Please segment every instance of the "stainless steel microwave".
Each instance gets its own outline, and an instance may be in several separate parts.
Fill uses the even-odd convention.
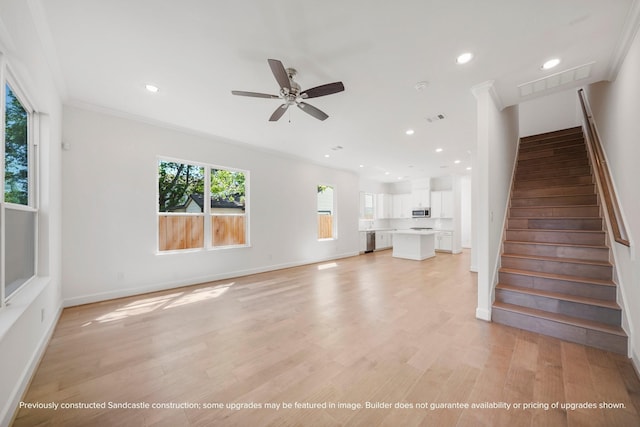
[[[416,209],[412,210],[412,217],[415,218],[430,218],[430,208],[418,208],[420,209]]]

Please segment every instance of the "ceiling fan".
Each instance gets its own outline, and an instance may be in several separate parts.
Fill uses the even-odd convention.
[[[278,121],[289,107],[295,105],[303,111],[318,119],[323,121],[329,117],[327,114],[302,100],[319,97],[344,91],[344,86],[342,82],[335,82],[315,87],[302,91],[300,85],[293,79],[298,72],[292,68],[285,68],[280,60],[272,59],[268,59],[269,65],[274,76],[280,87],[279,95],[274,95],[261,93],[232,90],[232,94],[235,95],[252,97],[276,99],[280,99],[285,102],[276,109],[269,119],[269,121]]]

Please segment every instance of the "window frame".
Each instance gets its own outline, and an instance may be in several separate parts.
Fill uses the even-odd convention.
[[[224,166],[209,163],[187,160],[173,157],[157,155],[155,165],[155,173],[156,177],[155,181],[156,195],[155,199],[156,223],[156,255],[179,254],[191,252],[197,252],[251,247],[250,240],[249,208],[250,176],[250,171],[243,169]],[[226,170],[232,172],[240,172],[244,174],[245,178],[245,205],[244,214],[223,214],[225,215],[244,216],[244,226],[245,244],[239,244],[216,246],[213,244],[211,220],[213,216],[210,203],[203,202],[203,212],[160,212],[158,203],[159,195],[158,174],[157,170],[161,161],[185,164],[204,168],[204,184],[203,200],[211,200],[211,169]],[[159,225],[161,216],[190,216],[203,217],[203,231],[204,235],[203,246],[195,248],[162,250],[160,248],[160,238]]]
[[[3,192],[0,201],[0,308],[6,307],[12,299],[38,277],[39,273],[38,268],[39,262],[38,258],[39,248],[39,158],[39,148],[41,125],[38,112],[21,82],[12,71],[10,65],[6,63],[4,56],[0,53],[0,97],[2,101],[0,107],[0,134],[2,142],[0,149],[0,169]],[[12,93],[27,113],[27,188],[28,196],[26,205],[19,204],[5,201],[5,191],[6,119],[6,92],[7,84],[11,89]],[[6,215],[7,210],[28,212],[34,214],[33,235],[33,252],[32,266],[33,274],[29,277],[8,295],[6,293]]]
[[[332,192],[332,211],[331,215],[332,219],[331,229],[332,233],[331,237],[325,237],[323,238],[319,236],[319,229],[316,233],[316,237],[318,242],[337,240],[338,236],[337,206],[337,198],[336,196],[337,192],[335,184],[319,183],[315,186],[316,192],[316,216],[319,216],[318,195],[318,188],[322,186],[331,188]]]

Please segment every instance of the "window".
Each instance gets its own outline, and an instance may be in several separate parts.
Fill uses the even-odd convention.
[[[4,271],[2,278],[2,305],[36,274],[37,224],[37,211],[36,207],[34,170],[35,146],[33,127],[34,112],[22,95],[11,81],[3,80],[3,133],[4,143],[2,147],[3,163],[2,175],[4,192],[0,202],[1,208],[0,238],[3,244],[2,264]]]
[[[246,198],[247,172],[212,166],[160,159],[158,165],[158,251],[170,251],[190,249],[217,248],[233,246],[242,246],[247,244]]]
[[[333,187],[325,185],[317,185],[317,204],[318,226],[318,239],[333,239],[335,235],[334,206],[334,191]]]

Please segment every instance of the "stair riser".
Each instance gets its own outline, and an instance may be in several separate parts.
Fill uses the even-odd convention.
[[[516,181],[529,180],[536,180],[548,178],[583,175],[591,175],[591,170],[589,166],[577,166],[579,167],[559,168],[545,168],[541,167],[536,170],[516,170]]]
[[[558,196],[540,197],[519,198],[513,197],[511,201],[511,207],[517,207],[542,206],[562,206],[585,205],[592,205],[597,204],[597,198],[595,194],[593,195]]]
[[[561,232],[538,231],[532,230],[506,230],[506,240],[545,243],[583,244],[588,245],[605,245],[605,236],[604,232],[569,232],[571,231]]]
[[[508,221],[508,229],[541,229],[564,230],[593,230],[598,231],[602,230],[602,219],[598,218],[560,218],[554,219],[524,218],[510,218]]]
[[[512,273],[499,272],[499,282],[503,284],[530,288],[545,291],[562,293],[572,295],[605,300],[610,301],[616,301],[617,296],[615,286],[610,286],[598,285],[590,283],[570,281]]]
[[[550,178],[539,180],[522,180],[515,183],[514,188],[518,190],[538,188],[544,188],[560,186],[571,186],[593,184],[593,178],[589,175],[584,175],[580,176],[576,176],[556,178]]]
[[[609,265],[586,264],[551,260],[545,260],[522,258],[515,258],[503,255],[501,264],[503,267],[538,272],[567,275],[592,278],[603,280],[612,280],[612,267]]]
[[[541,256],[563,258],[569,258],[596,261],[609,261],[609,250],[605,247],[600,248],[590,247],[568,246],[547,245],[535,244],[525,244],[505,241],[503,245],[504,253],[522,255]]]
[[[581,167],[589,167],[589,162],[587,158],[582,159],[554,160],[548,160],[540,164],[528,165],[522,165],[518,164],[516,171],[517,176],[521,178],[529,175],[534,174],[551,169],[554,170],[564,170]]]
[[[627,338],[620,336],[599,331],[592,330],[572,325],[568,325],[527,315],[504,310],[497,308],[493,308],[492,313],[492,321],[502,324],[554,337],[579,344],[586,345],[625,355],[627,354]]]
[[[611,325],[620,325],[621,319],[621,311],[614,309],[569,301],[511,291],[510,290],[496,289],[496,300],[502,302],[515,305],[537,309],[549,312],[567,315],[578,318],[595,321]]]
[[[512,197],[516,198],[539,197],[562,195],[595,195],[595,185],[591,184],[585,184],[587,185],[562,186],[528,189],[517,189],[512,192]]]
[[[547,156],[530,157],[532,154],[526,153],[518,156],[518,168],[535,167],[543,166],[549,163],[554,163],[571,161],[575,161],[582,165],[589,161],[586,151],[581,152],[567,152],[555,155],[551,154]]]
[[[535,150],[522,148],[519,149],[518,158],[519,161],[542,158],[551,158],[557,156],[569,156],[571,157],[581,155],[587,156],[586,147],[581,139],[572,143],[556,147],[552,146],[545,148]]]
[[[579,138],[583,137],[582,128],[572,128],[549,133],[540,135],[535,135],[527,136],[520,138],[522,144],[531,144],[540,143]]]
[[[517,208],[513,207],[509,209],[509,214],[510,218],[528,217],[551,218],[558,217],[600,217],[600,211],[598,206],[582,206],[576,207],[568,206],[566,207],[521,207]]]

